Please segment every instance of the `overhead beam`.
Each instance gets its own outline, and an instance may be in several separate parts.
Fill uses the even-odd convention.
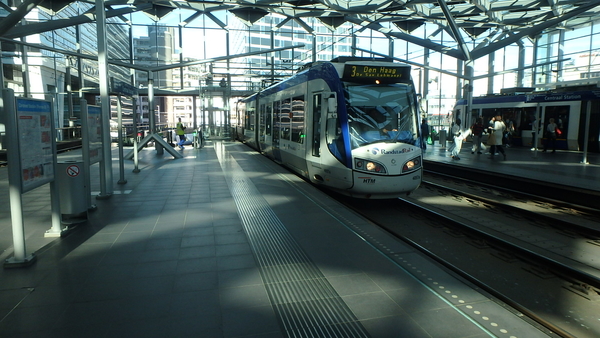
[[[586,5],[582,5],[575,9],[563,14],[559,17],[548,20],[533,27],[521,30],[517,33],[505,38],[502,40],[484,47],[471,51],[471,56],[474,60],[487,55],[518,41],[528,36],[533,36],[537,35],[546,29],[558,25],[559,23],[569,19],[587,11],[595,7],[600,6],[600,2],[594,2]]]
[[[7,32],[13,27],[17,25],[29,12],[44,0],[30,0],[24,2],[13,11],[6,17],[0,21],[0,37],[3,36]]]
[[[194,61],[173,64],[153,67],[149,67],[145,65],[140,65],[132,64],[116,61],[108,61],[109,64],[146,72],[154,72],[200,64],[209,63],[250,56],[280,51],[290,49],[306,47],[304,43],[286,47],[280,47],[272,49],[267,49],[259,51],[212,58]],[[54,48],[40,44],[23,42],[0,37],[0,41],[3,41],[49,51],[66,55],[78,57],[91,60],[98,61],[98,57],[93,55],[85,54]]]
[[[466,44],[454,19],[447,5],[445,0],[438,0],[438,4],[439,4],[442,11],[447,20],[451,32],[460,49],[464,55],[461,59],[466,60],[470,60],[471,58],[469,50]]]
[[[362,27],[365,27],[379,32],[389,37],[394,37],[429,49],[444,54],[460,59],[463,59],[465,56],[463,52],[443,45],[432,42],[428,40],[416,37],[405,33],[393,31],[391,29],[384,27],[380,24],[375,22],[369,22],[365,23],[362,19],[351,17],[346,17],[346,20]]]
[[[96,18],[95,14],[88,12],[72,18],[55,20],[39,23],[31,23],[26,25],[16,26],[3,35],[0,30],[0,36],[7,38],[18,38],[54,30],[86,23],[95,22]],[[106,12],[106,18],[118,16],[139,11],[152,7],[152,4],[142,4],[134,7],[111,10]],[[4,25],[4,19],[0,25]]]

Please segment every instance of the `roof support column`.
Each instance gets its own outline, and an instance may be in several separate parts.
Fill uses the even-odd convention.
[[[473,96],[473,88],[474,66],[474,60],[467,60],[464,65],[465,83],[463,87],[463,95],[466,99],[467,103],[466,110],[464,113],[463,126],[471,125],[473,121],[471,121],[471,115]]]
[[[312,62],[316,62],[316,58],[317,42],[316,33],[313,33],[312,36],[312,44],[313,48],[311,48],[312,52]],[[353,35],[354,37],[354,34]]]
[[[228,139],[234,135],[230,134],[231,126],[231,109],[230,105],[231,91],[231,85],[230,60],[229,57],[226,61],[227,77],[226,87],[223,90],[223,95],[224,115],[224,119],[225,129],[224,134]],[[226,54],[228,58],[230,55],[230,31],[226,29]],[[292,61],[293,59],[293,49],[292,51]]]
[[[101,116],[102,129],[103,157],[100,167],[100,193],[97,197],[104,198],[111,197],[113,192],[112,185],[113,180],[112,165],[111,141],[110,130],[111,107],[110,103],[108,77],[108,59],[106,16],[104,4],[104,0],[95,0],[96,6],[95,10],[96,14],[97,41],[98,55],[99,85],[101,100]]]
[[[357,42],[356,35],[354,30],[352,30],[351,33],[351,56],[355,57],[356,55],[356,48]],[[315,49],[317,48],[313,48],[313,50]]]
[[[532,64],[531,81],[532,87],[536,87],[535,86],[537,82],[537,64],[538,46],[538,42],[539,40],[536,36],[533,40],[533,53]]]
[[[456,58],[457,62],[456,67],[457,71],[456,84],[456,89],[455,96],[458,100],[459,99],[465,98],[463,96],[462,86],[465,82],[462,80],[463,70],[464,65],[463,64],[464,61]]]
[[[4,83],[4,79],[3,66],[2,57],[0,57],[0,92],[2,92],[5,88]],[[0,56],[2,53],[2,42],[0,42]]]
[[[429,75],[430,69],[428,68],[430,61],[430,49],[426,48],[424,48],[423,63],[424,67],[423,68],[423,77],[422,81],[423,85],[423,90],[421,94],[426,101],[427,103],[429,100],[429,85],[430,73]]]
[[[558,49],[557,54],[558,52],[557,58],[558,60],[562,60],[564,56],[564,49],[565,31],[560,29],[559,34]],[[556,74],[556,81],[554,82],[558,82],[562,81],[563,75],[563,67],[562,63],[558,63],[557,65]],[[552,70],[552,65],[550,65],[550,69]],[[587,48],[590,49],[592,48]]]
[[[271,84],[275,83],[275,77],[274,72],[275,74],[274,61],[274,52],[272,52],[271,51],[270,56],[271,80]],[[274,40],[275,42],[274,36],[274,32],[272,28],[270,31],[270,48],[273,49],[274,49]]]
[[[518,45],[519,49],[518,56],[518,66],[519,70],[517,72],[517,86],[520,87],[525,87],[524,74],[525,61],[526,51],[523,43],[519,41]]]
[[[493,74],[495,71],[495,53],[490,53],[488,56],[488,74],[491,73]],[[487,79],[487,93],[489,94],[493,94],[494,92],[494,83],[495,77],[494,75],[490,75]]]

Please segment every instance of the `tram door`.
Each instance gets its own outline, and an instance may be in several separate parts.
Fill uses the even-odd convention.
[[[258,142],[260,146],[260,150],[269,156],[272,156],[272,107],[270,103],[266,104],[261,104],[259,108],[259,129]]]
[[[312,99],[312,118],[310,122],[311,126],[310,130],[312,131],[311,140],[311,156],[314,158],[319,158],[321,151],[321,119],[323,103],[322,93],[314,93]]]
[[[322,177],[321,166],[322,161],[321,156],[321,145],[325,143],[322,140],[322,132],[323,124],[322,122],[324,102],[323,94],[320,92],[314,92],[309,94],[307,105],[307,109],[308,113],[305,120],[307,131],[307,141],[305,158],[307,159],[307,169],[311,180]]]

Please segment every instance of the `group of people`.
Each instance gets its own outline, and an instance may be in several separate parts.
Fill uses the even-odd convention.
[[[448,149],[451,153],[451,157],[456,160],[460,160],[459,154],[461,150],[463,142],[467,136],[472,135],[473,143],[471,153],[481,154],[485,147],[482,139],[484,134],[488,134],[487,144],[489,147],[490,158],[493,159],[495,155],[501,154],[506,161],[506,152],[504,147],[508,140],[507,134],[511,134],[514,129],[513,124],[509,122],[508,124],[504,122],[501,115],[492,116],[486,127],[482,118],[480,116],[470,128],[464,129],[461,125],[461,120],[458,118],[451,128],[451,137],[453,142]],[[553,154],[556,150],[556,141],[557,137],[560,132],[554,118],[550,118],[547,126],[545,132],[547,139],[544,145],[543,153],[548,149],[552,149]]]
[[[500,153],[506,161],[506,153],[503,145],[503,141],[505,133],[508,129],[501,116],[497,114],[497,116],[492,117],[487,126],[484,126],[482,118],[478,118],[474,124],[468,129],[463,129],[461,126],[462,121],[458,118],[451,129],[451,135],[453,139],[453,143],[448,149],[451,153],[451,157],[456,160],[460,160],[459,154],[461,150],[463,142],[468,135],[473,135],[473,145],[471,153],[482,154],[482,151],[485,147],[482,140],[484,132],[489,134],[487,143],[490,147],[490,158],[493,159],[495,154]]]

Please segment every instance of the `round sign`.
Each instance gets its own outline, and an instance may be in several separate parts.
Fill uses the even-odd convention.
[[[80,170],[79,166],[75,165],[71,165],[67,167],[66,171],[68,176],[73,177],[79,176]]]

